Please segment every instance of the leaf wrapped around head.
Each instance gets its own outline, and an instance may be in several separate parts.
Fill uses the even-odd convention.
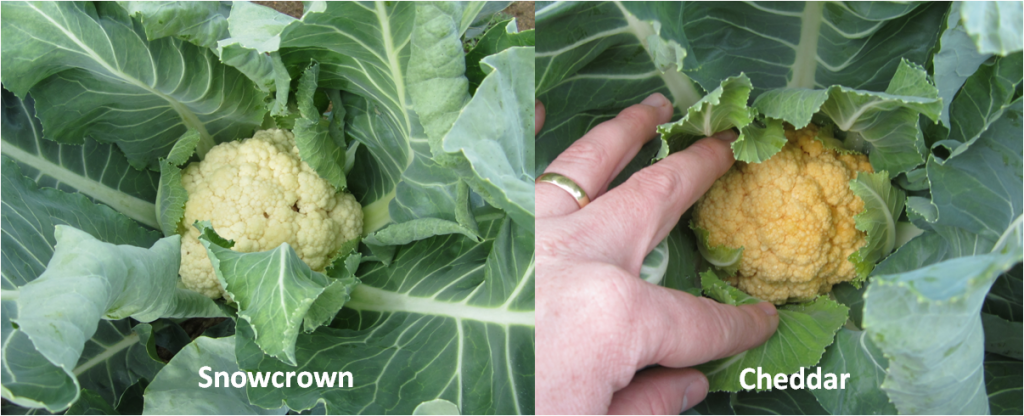
[[[708,231],[698,226],[691,222],[690,227],[694,232],[697,237],[698,241],[697,247],[703,258],[717,268],[723,271],[729,276],[734,275],[739,269],[741,263],[744,247],[732,248],[723,245],[711,246],[709,242],[710,234]]]
[[[864,201],[864,211],[854,216],[856,228],[866,233],[867,243],[849,257],[857,270],[857,278],[851,282],[858,287],[870,273],[874,266],[895,249],[897,232],[896,223],[902,212],[905,202],[905,192],[891,185],[887,171],[872,173],[860,172],[856,179],[850,181],[849,185],[851,190]]]

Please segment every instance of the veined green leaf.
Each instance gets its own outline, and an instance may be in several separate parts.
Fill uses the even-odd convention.
[[[1024,285],[1021,278],[1022,270],[1022,265],[1018,264],[1011,271],[1000,276],[995,283],[987,296],[983,308],[983,312],[993,314],[1010,321],[1021,322],[1024,315]]]
[[[288,408],[265,409],[250,403],[245,389],[229,386],[231,375],[240,370],[235,357],[235,336],[220,338],[212,338],[200,336],[174,356],[165,368],[153,380],[146,391],[144,414],[248,414],[283,415],[288,412]],[[215,372],[227,372],[229,379],[226,383],[223,376],[213,384]],[[199,387],[206,381],[200,377],[204,374],[209,377],[211,383],[207,388]],[[246,374],[246,386],[255,374]]]
[[[840,329],[833,344],[827,348],[818,366],[823,373],[840,374],[850,374],[845,389],[816,389],[810,391],[829,414],[897,414],[896,410],[886,394],[881,388],[888,366],[888,360],[877,346],[871,341],[866,332],[844,328]]]
[[[471,98],[468,92],[468,81],[465,75],[465,60],[460,39],[460,20],[462,16],[462,5],[458,2],[417,2],[415,8],[415,21],[411,38],[411,50],[407,72],[407,81],[414,108],[421,122],[435,158],[439,158],[443,154],[442,139],[459,116],[459,112]]]
[[[760,413],[799,415],[819,415],[826,414],[826,410],[816,401],[814,396],[806,389],[800,390],[787,389],[764,392],[755,392],[747,391],[730,394],[730,406],[735,410],[735,414],[762,414]]]
[[[200,231],[200,241],[206,248],[215,271],[225,290],[239,306],[238,315],[252,325],[256,343],[265,353],[293,366],[295,365],[295,341],[311,307],[319,297],[326,293],[332,300],[344,302],[347,294],[359,281],[352,276],[342,279],[333,279],[312,270],[298,256],[290,245],[283,243],[275,249],[257,253],[240,253],[230,249],[235,244],[220,237],[206,220],[195,224]],[[334,315],[319,306],[315,315],[306,324],[309,331],[331,319]],[[341,309],[342,302],[332,308],[334,313]],[[341,286],[333,286],[340,282]]]
[[[479,39],[474,47],[466,55],[466,76],[469,82],[469,89],[471,94],[475,93],[480,84],[487,75],[481,65],[481,60],[486,57],[516,46],[535,46],[535,30],[518,31],[515,20],[511,20],[504,24],[500,23],[489,30]]]
[[[927,170],[931,187],[932,201],[937,217],[928,221],[960,228],[993,241],[998,240],[1011,223],[1021,217],[1024,183],[1020,172],[1024,169],[1021,135],[1022,128],[1022,104],[1019,98],[1004,111],[1001,117],[992,123],[966,151],[941,163],[933,156],[928,161]],[[954,112],[953,119],[960,115]]]
[[[539,7],[536,14],[538,29],[546,34],[538,40],[536,56],[536,98],[546,106],[545,128],[537,135],[537,159],[534,175],[539,175],[554,158],[596,125],[613,117],[624,108],[640,102],[651,93],[660,92],[673,102],[678,111],[683,111],[701,99],[702,91],[688,76],[674,67],[662,72],[654,63],[653,53],[649,48],[652,35],[667,43],[674,42],[682,49],[689,48],[677,19],[683,14],[684,4],[680,2],[580,2],[576,3],[552,3]],[[696,67],[691,53],[683,60],[686,68]],[[654,22],[660,22],[660,33],[655,33]]]
[[[692,233],[685,231],[688,226],[689,221],[681,220],[666,238],[668,243],[666,255],[668,262],[664,278],[662,280],[661,285],[668,288],[685,291],[695,296],[700,296],[700,278],[698,270],[702,265],[701,257]]]
[[[107,365],[110,355],[140,343],[138,335],[124,337],[111,345],[103,342],[111,337],[97,334],[101,319],[115,320],[130,317],[143,322],[151,321],[161,316],[174,317],[222,316],[222,312],[211,300],[193,292],[177,288],[176,266],[180,256],[177,236],[157,241],[151,250],[128,245],[117,246],[102,242],[85,232],[65,225],[58,225],[53,232],[57,243],[47,268],[39,277],[17,288],[17,331],[26,335],[40,356],[55,366],[63,369],[76,383],[94,384],[91,378],[80,381],[74,377],[103,377],[94,372],[85,374],[98,364]],[[106,345],[106,351],[98,353],[93,349],[85,350],[91,341]],[[124,390],[138,378],[129,378],[125,384],[112,386],[105,380],[101,385]],[[146,375],[146,364],[154,372],[153,366],[142,360],[136,370]],[[60,409],[69,404],[38,402],[50,408]],[[106,393],[116,400],[121,392],[114,390]],[[5,351],[5,358],[12,358],[10,351]],[[24,354],[28,352],[17,351],[13,354]],[[66,386],[77,390],[77,385]]]
[[[507,8],[513,2],[509,1],[469,1],[464,3],[464,8],[460,23],[460,35],[467,39],[472,38],[483,31],[486,27],[493,15]]]
[[[709,362],[696,367],[708,378],[710,391],[723,391],[736,392],[744,389],[740,382],[741,372],[747,368],[762,368],[764,373],[777,374],[793,374],[802,368],[817,364],[821,358],[826,346],[832,343],[835,333],[847,320],[848,308],[822,295],[809,302],[778,307],[779,319],[778,331],[764,344],[733,356]],[[705,294],[725,304],[736,305],[754,304],[760,301],[720,280],[714,272],[710,270],[701,274],[701,281]],[[762,386],[758,391],[769,389],[771,386]],[[755,378],[748,375],[748,382]]]
[[[417,114],[409,103],[411,91],[408,78],[416,4],[380,2],[374,3],[331,2],[311,5],[302,19],[289,25],[281,34],[280,56],[288,68],[307,68],[312,58],[320,64],[318,87],[345,91],[341,98],[345,109],[345,133],[360,143],[355,155],[353,168],[347,176],[348,185],[364,209],[364,234],[372,233],[393,222],[397,223],[427,217],[457,222],[455,214],[459,200],[457,192],[459,177],[453,170],[435,163],[427,136]],[[484,204],[474,201],[476,208]],[[440,102],[445,97],[433,97]]]
[[[215,50],[223,63],[237,68],[265,91],[276,91],[276,98],[270,111],[272,116],[284,116],[289,112],[287,107],[291,78],[281,59],[278,51],[281,40],[280,35],[286,26],[294,22],[295,18],[262,5],[258,5],[247,1],[236,1],[232,3],[230,15],[227,20],[229,37],[219,39]]]
[[[965,151],[1012,106],[1015,94],[1022,81],[1022,63],[1024,59],[1019,52],[1003,58],[995,58],[982,64],[973,75],[968,78],[959,93],[950,105],[950,111],[957,116],[950,121],[950,133],[947,140],[938,142],[953,150],[947,158],[952,158]]]
[[[521,226],[532,229],[534,225],[535,200],[533,173],[535,160],[533,78],[534,49],[527,47],[513,47],[483,59],[481,63],[489,73],[442,140],[442,151],[457,155],[454,164],[460,178],[491,205],[503,210]]]
[[[1024,32],[1020,24],[1024,17],[1024,10],[1020,2],[1008,1],[985,1],[981,2],[965,2],[959,10],[961,21],[965,30],[974,41],[981,53],[994,54],[1004,56],[1024,49]]]
[[[752,95],[756,97],[766,90],[786,87],[795,88],[822,89],[832,85],[842,85],[854,89],[880,91],[884,89],[903,59],[920,64],[925,63],[948,5],[905,3],[836,3],[800,2],[731,4],[722,2],[695,2],[686,4],[682,28],[689,43],[689,50],[699,64],[690,75],[708,89],[727,77],[743,71],[750,76],[755,87]]]
[[[999,274],[1021,260],[1020,247],[1018,242],[1010,253],[995,253],[953,259],[904,273],[874,276],[865,295],[864,327],[873,341],[889,359],[889,367],[883,388],[901,413],[987,413],[989,409],[983,382],[982,362],[984,351],[984,339],[979,311],[988,289]],[[894,321],[893,316],[905,317]]]
[[[49,138],[58,142],[80,144],[86,136],[103,143],[117,143],[134,167],[157,168],[157,159],[167,154],[176,139],[191,127],[202,135],[198,150],[201,156],[215,144],[249,134],[263,120],[265,95],[235,69],[219,64],[209,50],[170,38],[148,41],[141,24],[133,21],[125,10],[115,3],[27,2],[7,2],[1,7],[6,20],[3,26],[3,84],[21,98],[31,91],[37,105],[37,114]],[[17,59],[23,56],[37,56],[41,59]]]
[[[756,98],[752,106],[762,114],[767,117],[784,121],[790,123],[796,129],[804,128],[811,122],[812,118],[829,97],[829,90],[816,90],[804,88],[781,88],[766,91]]]
[[[861,172],[849,184],[851,191],[864,201],[864,210],[854,216],[855,228],[866,233],[866,244],[849,256],[849,261],[854,264],[858,277],[851,282],[858,288],[877,263],[896,248],[896,221],[904,211],[905,195],[901,190],[891,185],[887,171],[872,173]]]
[[[950,106],[954,98],[965,82],[991,55],[990,53],[980,53],[967,33],[961,20],[961,9],[967,2],[953,2],[947,14],[946,27],[939,38],[939,49],[933,58],[934,76],[936,85],[943,103],[943,107],[940,119],[943,125],[950,126]]]
[[[106,401],[96,393],[90,390],[83,389],[79,399],[63,414],[68,415],[118,415],[119,413]]]
[[[769,117],[778,118],[795,126],[807,125],[816,112],[821,112],[828,116],[838,129],[846,132],[846,148],[869,154],[869,158],[876,171],[886,170],[896,174],[912,169],[923,162],[921,151],[923,144],[919,124],[919,114],[934,120],[938,119],[942,106],[935,88],[929,81],[924,69],[908,61],[901,61],[884,93],[849,88],[841,85],[834,85],[824,90],[813,90],[794,88],[767,91],[756,99],[754,106],[757,110]]]
[[[986,354],[984,363],[985,373],[985,384],[988,395],[990,411],[995,415],[1015,415],[1022,412],[1022,397],[1024,369],[1020,360],[1007,359],[996,355]]]
[[[81,385],[72,367],[62,368],[52,363],[35,348],[31,339],[22,331],[14,328],[10,321],[18,317],[17,299],[21,296],[17,289],[31,282],[44,272],[53,255],[56,242],[54,235],[55,225],[62,224],[80,227],[104,241],[120,244],[151,245],[159,238],[159,233],[144,229],[127,217],[103,205],[95,204],[81,194],[69,194],[54,189],[40,188],[28,178],[22,176],[18,164],[4,156],[2,171],[2,240],[3,307],[2,336],[3,340],[2,391],[3,397],[22,406],[47,409],[56,412],[67,407],[77,399]],[[126,321],[111,322],[102,320],[91,340],[81,340],[87,346],[80,360],[101,356],[116,360],[123,356],[117,353],[136,344],[119,342],[131,337]],[[102,372],[110,362],[101,359],[93,362],[85,377],[92,377],[93,371]],[[127,385],[104,382],[115,396]],[[123,338],[108,337],[107,326],[117,326]],[[145,373],[146,363],[140,362],[138,368],[140,373]],[[111,348],[93,347],[111,344]],[[107,379],[96,372],[97,379]]]
[[[160,227],[166,237],[180,233],[180,223],[184,215],[185,205],[188,199],[188,194],[182,183],[180,165],[186,162],[192,155],[200,138],[197,131],[190,129],[174,145],[167,158],[160,161],[160,185],[158,190],[156,211],[160,222]]]
[[[141,223],[154,228],[159,226],[154,205],[157,195],[158,173],[146,170],[138,170],[131,167],[122,152],[112,144],[102,144],[87,138],[82,145],[61,144],[44,138],[42,125],[35,116],[34,101],[30,95],[21,101],[12,93],[4,89],[2,93],[3,106],[0,148],[2,154],[16,161],[24,174],[32,178],[41,186],[56,188],[68,192],[81,192],[95,201],[103,203]]]
[[[341,124],[330,127],[332,123],[341,123],[344,117],[344,108],[335,107],[341,112],[331,114],[330,120],[325,120],[314,104],[314,96],[316,92],[319,69],[319,64],[314,62],[303,73],[299,80],[299,85],[296,91],[296,98],[301,116],[295,122],[293,131],[301,159],[309,164],[319,175],[333,185],[336,191],[345,191],[347,186],[344,168],[346,155],[344,150],[343,143],[336,143],[329,133],[331,128],[342,129]]]
[[[748,77],[742,73],[738,76],[726,78],[719,86],[686,110],[686,115],[679,120],[658,126],[658,132],[661,136],[664,146],[669,148],[671,152],[682,150],[701,138],[710,136],[718,132],[734,128],[742,129],[754,120],[755,113],[746,105],[752,86]],[[741,134],[737,141],[742,141],[746,138]]]
[[[759,126],[756,122],[751,123],[741,129],[742,133],[731,145],[736,160],[751,163],[759,163],[767,160],[782,149],[787,142],[782,120],[768,118],[764,120],[764,127]]]
[[[129,15],[136,16],[140,21],[149,40],[154,40],[170,36],[175,36],[202,47],[213,48],[217,45],[217,41],[226,36],[228,32],[228,17],[231,7],[227,2],[215,2],[211,1],[197,2],[176,1],[172,2],[148,2],[118,1],[120,5],[126,9]]]
[[[1024,345],[1024,327],[1021,322],[1011,322],[993,314],[982,313],[981,315],[985,336],[985,351],[988,353],[993,353],[1020,360],[1022,357],[1022,345]]]
[[[237,352],[240,368],[251,371],[349,371],[356,376],[355,388],[320,387],[248,388],[249,398],[254,404],[270,408],[286,404],[293,410],[311,409],[322,397],[328,413],[411,413],[419,403],[436,399],[451,401],[465,414],[493,411],[499,413],[532,413],[534,409],[534,280],[533,233],[506,219],[481,221],[482,242],[455,235],[433,237],[399,248],[393,264],[363,263],[359,273],[363,283],[353,291],[352,298],[331,326],[298,337],[296,352],[297,368],[264,356],[253,341],[251,327],[240,321]],[[389,377],[399,366],[406,377]]]
[[[18,288],[18,328],[31,338],[39,351],[51,361],[66,368],[72,368],[80,356],[86,339],[95,333],[99,319],[121,319],[129,317],[144,322],[149,322],[161,317],[215,317],[224,315],[211,300],[191,291],[177,288],[177,266],[180,261],[180,242],[177,236],[168,237],[157,241],[150,249],[127,245],[118,246],[100,241],[82,230],[59,224],[53,232],[57,241],[54,252],[45,272],[36,279]]]

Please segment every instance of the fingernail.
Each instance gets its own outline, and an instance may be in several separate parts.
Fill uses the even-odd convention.
[[[654,93],[649,96],[642,101],[642,105],[643,104],[654,107],[661,107],[669,104],[667,99],[663,95],[659,93]]]
[[[777,315],[777,310],[774,305],[768,302],[761,302],[755,305],[760,309],[768,316],[773,316]]]
[[[690,384],[684,392],[682,405],[679,413],[683,413],[691,407],[703,400],[706,396],[708,388],[708,380],[702,376],[699,381]]]

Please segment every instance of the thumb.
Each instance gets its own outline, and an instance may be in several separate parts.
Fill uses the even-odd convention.
[[[608,414],[678,414],[692,407],[704,399],[708,391],[708,382],[705,376],[699,371],[691,368],[677,369],[658,367],[638,372],[629,385],[615,393],[608,409]]]

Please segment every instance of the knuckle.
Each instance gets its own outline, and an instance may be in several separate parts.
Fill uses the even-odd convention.
[[[627,108],[618,114],[616,118],[617,122],[624,128],[634,131],[649,130],[653,133],[654,119],[653,108],[646,106],[635,105]]]
[[[639,171],[630,178],[638,184],[637,189],[641,189],[653,198],[660,201],[666,200],[684,188],[685,182],[679,174],[670,169],[656,164]]]
[[[603,166],[607,163],[610,156],[607,149],[595,141],[583,139],[577,141],[559,156],[560,162],[573,166],[584,166],[588,167],[599,166]],[[577,180],[575,177],[571,179]]]

